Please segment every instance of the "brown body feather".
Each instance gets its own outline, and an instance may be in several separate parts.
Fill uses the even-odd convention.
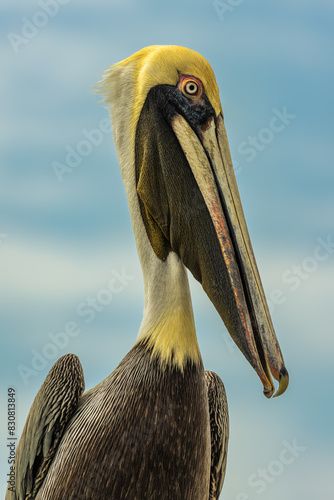
[[[36,499],[41,500],[79,499],[120,500],[124,499],[139,500],[147,499],[154,500],[207,500],[210,480],[211,447],[208,398],[203,366],[189,362],[182,373],[179,369],[163,366],[157,357],[152,358],[150,350],[144,344],[137,344],[125,357],[113,373],[83,396],[75,413],[68,426]]]

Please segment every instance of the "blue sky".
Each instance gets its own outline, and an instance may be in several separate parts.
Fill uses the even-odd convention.
[[[110,373],[134,343],[141,319],[143,303],[143,286],[126,199],[111,133],[105,130],[87,156],[79,155],[78,165],[59,182],[53,167],[55,162],[64,163],[69,151],[80,149],[80,143],[94,128],[99,130],[109,115],[92,89],[107,67],[150,44],[176,44],[195,49],[206,57],[214,69],[219,87],[230,145],[247,222],[276,329],[290,375],[290,388],[283,397],[268,401],[263,397],[259,380],[239,351],[231,343],[224,326],[200,286],[191,279],[192,295],[198,336],[205,367],[218,373],[225,383],[230,409],[230,444],[227,474],[222,497],[234,500],[297,498],[329,500],[332,496],[333,440],[331,383],[333,379],[333,319],[334,272],[333,189],[333,34],[334,6],[330,0],[217,2],[219,13],[212,2],[179,0],[162,3],[150,1],[64,0],[54,15],[39,15],[46,2],[2,1],[0,8],[2,70],[1,87],[0,242],[0,274],[1,388],[2,408],[6,408],[7,387],[15,387],[17,394],[17,425],[20,433],[31,404],[50,367],[65,351],[78,354],[83,365],[88,389]],[[129,279],[92,320],[78,314],[78,307],[105,289],[112,275],[123,270]],[[22,366],[32,369],[33,358],[73,321],[78,325],[78,334],[67,338],[67,345],[49,350],[49,359],[27,378],[22,377]],[[7,471],[6,412],[1,412],[1,486],[4,491]],[[273,118],[278,112],[287,116],[280,131],[272,130]],[[29,23],[44,25],[34,29],[27,27]],[[284,452],[288,444],[295,452]]]

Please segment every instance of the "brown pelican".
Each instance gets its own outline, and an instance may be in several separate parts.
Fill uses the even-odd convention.
[[[49,500],[71,499],[154,500],[213,500],[219,497],[225,473],[228,436],[228,413],[224,387],[218,376],[204,370],[196,335],[186,269],[199,281],[221,317],[234,341],[258,374],[267,397],[271,397],[274,391],[271,375],[280,383],[276,395],[282,394],[288,385],[288,376],[271,320],[251,245],[232,166],[218,89],[212,68],[202,56],[192,50],[175,46],[152,46],[143,49],[109,69],[100,85],[105,100],[110,106],[115,141],[129,205],[145,286],[144,315],[136,344],[109,376],[98,385],[83,394],[84,383],[81,365],[74,355],[63,356],[52,368],[33,403],[16,454],[16,493],[7,492],[6,498]]]

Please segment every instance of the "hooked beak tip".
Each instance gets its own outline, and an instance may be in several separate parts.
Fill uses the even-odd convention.
[[[286,390],[288,386],[289,382],[289,375],[287,370],[284,365],[280,370],[279,379],[279,386],[277,391],[273,397],[277,397],[283,394]]]

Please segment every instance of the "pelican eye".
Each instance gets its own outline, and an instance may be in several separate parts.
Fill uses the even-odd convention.
[[[189,81],[187,81],[184,86],[184,93],[190,95],[188,96],[193,96],[197,94],[199,90],[199,86],[198,85],[195,81],[191,80]]]

